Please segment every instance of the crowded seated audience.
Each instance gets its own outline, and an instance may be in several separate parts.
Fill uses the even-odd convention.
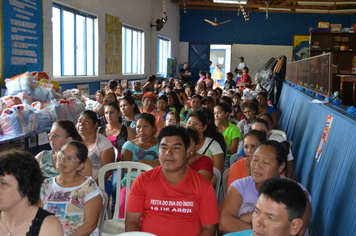
[[[178,78],[160,79],[151,74],[141,89],[141,81],[134,81],[132,91],[125,85],[124,89],[114,80],[110,81],[104,92],[98,90],[95,94],[96,101],[93,110],[82,110],[74,123],[68,120],[59,120],[53,123],[48,135],[51,149],[37,153],[36,159],[26,152],[14,151],[0,153],[0,172],[1,186],[11,186],[11,194],[0,194],[14,204],[7,206],[0,204],[0,235],[25,235],[26,231],[33,233],[28,235],[84,235],[99,236],[98,221],[103,205],[102,193],[97,184],[101,167],[110,163],[139,162],[152,166],[152,170],[139,174],[134,170],[129,180],[124,170],[121,185],[119,218],[125,218],[125,231],[144,231],[159,235],[215,235],[218,227],[221,233],[232,236],[257,234],[255,235],[305,235],[311,216],[311,197],[302,185],[287,179],[293,176],[293,157],[289,144],[282,136],[271,132],[278,125],[277,112],[268,103],[267,92],[254,92],[254,97],[248,100],[244,95],[250,86],[248,67],[235,85],[232,72],[227,73],[224,91],[220,88],[222,72],[218,65],[212,79],[210,72],[201,71],[199,80],[194,89],[190,79],[191,74],[187,66],[182,73],[185,84]],[[116,198],[116,171],[108,171],[105,175],[105,190],[110,199],[111,211],[115,210]],[[215,186],[220,186],[214,168],[219,171],[227,189],[218,199],[223,201],[219,210]],[[282,223],[274,229],[268,215],[278,208],[275,217]],[[132,183],[128,199],[125,200],[127,181]],[[230,166],[233,154],[238,160]],[[18,174],[17,168],[29,169]],[[296,199],[293,204],[285,199]],[[277,233],[278,229],[284,229],[283,233]],[[46,211],[36,205],[42,206]]]

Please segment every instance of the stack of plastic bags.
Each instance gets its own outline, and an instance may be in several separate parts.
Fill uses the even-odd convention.
[[[18,136],[25,135],[36,130],[51,127],[56,120],[63,119],[68,119],[75,123],[79,115],[85,108],[85,103],[83,99],[79,94],[77,89],[68,90],[61,94],[59,83],[53,80],[44,72],[26,72],[17,76],[5,80],[7,89],[4,97],[0,98],[0,130],[5,135],[16,135]]]

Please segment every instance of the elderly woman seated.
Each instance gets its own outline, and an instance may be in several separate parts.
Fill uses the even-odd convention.
[[[63,230],[65,235],[86,235],[95,236],[99,235],[99,231],[97,227],[99,217],[103,203],[103,199],[101,195],[101,191],[92,178],[84,176],[78,173],[84,168],[84,163],[88,155],[88,149],[83,143],[76,141],[72,141],[62,147],[61,151],[57,153],[56,169],[60,172],[59,176],[44,181],[41,192],[41,198],[44,204],[44,209],[56,215],[62,224]]]

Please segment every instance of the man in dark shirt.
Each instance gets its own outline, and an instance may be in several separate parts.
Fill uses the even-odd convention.
[[[191,73],[188,67],[188,63],[186,62],[183,63],[183,67],[180,71],[181,77],[184,82],[185,83],[190,82],[191,77]]]

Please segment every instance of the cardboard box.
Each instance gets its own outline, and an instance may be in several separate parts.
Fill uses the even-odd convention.
[[[329,28],[329,22],[319,22],[318,24],[318,28]]]
[[[335,42],[341,42],[341,36],[335,36],[334,39]]]
[[[349,37],[341,37],[341,42],[349,42]]]
[[[333,33],[342,32],[342,24],[330,24],[331,33]]]

